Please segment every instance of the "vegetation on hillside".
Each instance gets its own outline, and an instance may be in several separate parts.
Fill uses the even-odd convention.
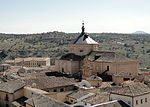
[[[1,61],[7,59],[13,59],[17,57],[34,57],[32,56],[39,57],[47,57],[45,56],[51,57],[54,59],[59,56],[68,52],[67,49],[67,44],[71,43],[79,34],[80,33],[68,33],[53,31],[55,32],[51,32],[36,34],[0,34],[0,51],[4,53],[0,54],[0,59]],[[135,34],[127,34],[107,33],[90,33],[89,35],[95,40],[100,43],[100,48],[101,50],[105,50],[114,51],[124,55],[130,58],[135,59],[139,61],[141,67],[145,68],[150,67],[150,35],[148,34],[141,34],[143,35]]]

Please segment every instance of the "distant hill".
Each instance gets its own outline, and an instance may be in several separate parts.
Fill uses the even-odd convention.
[[[137,31],[132,34],[149,34],[143,31]]]

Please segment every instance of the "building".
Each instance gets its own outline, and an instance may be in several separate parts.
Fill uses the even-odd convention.
[[[110,99],[113,100],[122,100],[127,103],[132,107],[149,107],[150,103],[150,88],[146,85],[142,83],[134,83],[132,84],[127,85],[129,86],[125,86],[117,88],[116,88],[113,90],[112,91],[110,95]]]
[[[39,67],[46,66],[50,66],[50,58],[46,57],[31,57],[27,58],[16,58],[13,60],[7,60],[4,62],[13,66],[17,66],[30,67]]]
[[[0,106],[3,107],[12,107],[12,102],[15,100],[24,96],[24,89],[25,83],[19,80],[12,80],[14,81],[5,82],[0,84]]]
[[[105,75],[105,74],[113,76],[113,75],[121,72],[126,73],[134,77],[138,75],[138,62],[130,59],[124,56],[114,52],[104,51],[98,49],[99,45],[98,43],[91,38],[90,38],[88,34],[85,33],[84,22],[82,26],[82,31],[78,38],[71,44],[70,43],[68,47],[69,53],[63,55],[57,59],[56,60],[55,62],[56,70],[60,72],[64,72],[68,74],[75,74],[81,72],[83,78],[86,78],[93,75]]]
[[[138,62],[125,57],[126,56],[123,56],[114,52],[102,51],[93,51],[91,52],[87,55],[86,56],[82,62],[83,64],[82,68],[82,72],[84,77],[88,77],[92,75],[101,74],[105,74],[112,75],[122,72],[127,73],[129,75],[134,76],[134,77],[138,75]]]

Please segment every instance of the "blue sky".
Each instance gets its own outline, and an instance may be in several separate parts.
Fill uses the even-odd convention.
[[[150,0],[0,0],[0,32],[5,33],[36,33],[53,31],[74,32],[80,32],[81,30],[81,25],[83,19],[85,23],[86,32],[95,32],[99,33],[103,32],[122,33],[131,33],[140,30],[150,33]]]

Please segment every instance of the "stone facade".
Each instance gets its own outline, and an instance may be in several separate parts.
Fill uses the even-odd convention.
[[[73,53],[77,55],[84,56],[82,55],[86,55],[92,51],[94,51],[98,50],[98,44],[70,44],[69,47],[69,53]]]
[[[75,61],[61,60],[57,59],[55,62],[56,65],[60,65],[58,66],[56,66],[56,71],[63,72],[65,72],[69,74],[73,74],[79,71],[80,69],[80,61]]]
[[[129,74],[133,76],[137,76],[138,74],[138,62],[136,61],[120,62],[95,62],[97,61],[92,62],[87,60],[87,61],[82,62],[84,63],[83,70],[83,75],[84,77],[88,77],[92,75],[96,75],[97,73],[101,73],[100,74],[107,70],[108,70],[107,73],[108,75],[112,75],[117,73],[120,72],[124,72]]]

